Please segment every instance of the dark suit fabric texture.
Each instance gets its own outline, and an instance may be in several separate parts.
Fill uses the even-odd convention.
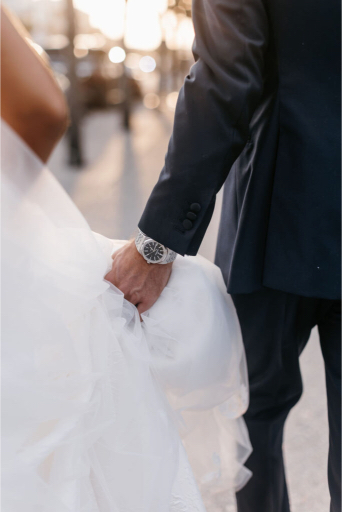
[[[143,213],[139,226],[144,233],[182,255],[197,253],[213,212],[216,194],[225,182],[222,213],[216,258],[231,293],[249,293],[264,286],[306,296],[333,299],[340,298],[340,134],[340,1],[334,0],[193,0],[193,15],[195,33],[194,54],[196,62],[191,69],[180,92],[176,110],[174,127],[163,170]],[[194,220],[187,217],[194,203],[201,207]]]
[[[286,482],[282,448],[284,424],[290,410],[300,399],[303,389],[299,363],[299,357],[309,338],[312,328],[317,326],[319,334],[325,369],[330,437],[329,442],[328,477],[331,498],[331,512],[341,512],[341,301],[303,297],[278,290],[264,288],[253,293],[232,295],[240,323],[246,352],[250,389],[250,405],[245,415],[245,419],[253,448],[252,454],[245,464],[253,472],[253,476],[244,488],[237,494],[238,512],[289,512],[290,508]]]

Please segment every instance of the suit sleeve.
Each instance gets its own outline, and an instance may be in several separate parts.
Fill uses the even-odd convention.
[[[193,0],[193,18],[195,30],[195,40],[193,50],[195,62],[185,80],[177,102],[173,132],[169,145],[164,167],[148,201],[138,226],[147,235],[180,254],[196,255],[213,213],[216,195],[225,181],[230,169],[244,147],[248,138],[249,124],[261,94],[263,85],[263,62],[268,39],[268,20],[263,0]]]

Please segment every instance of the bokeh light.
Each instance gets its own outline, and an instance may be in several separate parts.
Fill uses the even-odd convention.
[[[158,95],[154,93],[147,93],[144,97],[143,102],[145,107],[149,109],[153,109],[157,108],[160,104],[160,99]]]
[[[167,48],[171,50],[191,50],[195,34],[194,31],[192,19],[187,16],[183,13],[176,14],[175,12],[168,10],[162,18],[162,25],[163,33]]]
[[[125,61],[125,65],[127,68],[132,70],[140,68],[139,67],[139,62],[141,58],[141,55],[131,52],[132,53],[128,53]]]
[[[108,54],[109,60],[113,63],[120,63],[124,61],[126,57],[126,53],[124,49],[118,46],[115,46],[110,49]]]
[[[74,46],[79,49],[99,49],[104,47],[106,43],[106,39],[104,35],[99,33],[91,34],[85,34],[81,33],[76,35],[74,39]]]
[[[87,56],[89,52],[88,49],[82,48],[74,47],[74,53],[75,57],[80,58],[86,57]]]
[[[125,14],[126,5],[125,0],[74,0],[75,7],[89,15],[89,21],[92,26],[99,29],[106,36],[114,40],[121,40],[124,34]]]
[[[156,62],[154,58],[150,56],[145,56],[141,58],[139,62],[139,67],[143,72],[148,73],[152,72],[155,70],[156,66]]]
[[[178,92],[176,91],[169,93],[166,98],[166,103],[167,107],[171,110],[175,110],[178,98]]]
[[[160,23],[160,19],[157,0],[128,0],[127,3],[126,19],[125,36],[125,44],[127,48],[145,51],[152,51],[156,49],[160,46],[162,39],[162,32]]]

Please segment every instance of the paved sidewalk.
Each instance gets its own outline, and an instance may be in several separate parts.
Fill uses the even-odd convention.
[[[119,117],[114,113],[96,113],[88,117],[85,123],[83,132],[84,150],[87,163],[85,169],[81,170],[70,169],[66,164],[66,144],[63,140],[57,148],[50,162],[50,167],[87,219],[92,229],[112,238],[125,239],[132,237],[146,201],[162,167],[172,124],[171,117],[157,112],[140,109],[134,114],[132,134],[122,132]],[[328,447],[328,437],[326,403],[324,387],[324,372],[317,333],[315,329],[301,358],[304,384],[304,396],[291,414],[287,426],[285,436],[285,453],[292,512],[329,512],[329,499],[326,474],[326,466]],[[219,196],[212,221],[201,247],[200,253],[213,260],[221,201]]]

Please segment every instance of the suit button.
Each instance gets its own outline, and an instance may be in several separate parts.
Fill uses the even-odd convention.
[[[186,219],[182,222],[183,226],[186,230],[190,230],[193,226],[193,224],[190,220]]]
[[[193,212],[198,213],[201,209],[201,208],[200,204],[196,203],[192,203],[194,204],[191,204],[190,208]]]
[[[196,214],[192,212],[188,212],[186,216],[187,216],[187,218],[193,221],[196,220],[197,216]]]

